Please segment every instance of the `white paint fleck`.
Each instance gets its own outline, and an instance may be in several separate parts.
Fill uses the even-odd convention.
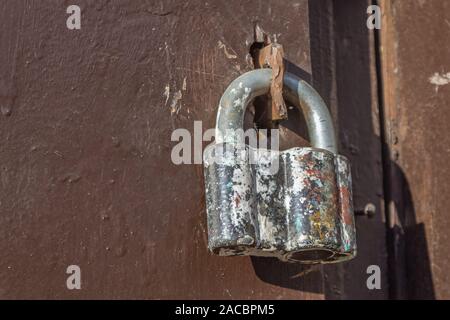
[[[235,53],[233,49],[227,49],[226,45],[221,41],[219,39],[218,44],[219,49],[223,49],[225,56],[229,59],[235,59],[237,58],[237,54]]]
[[[175,114],[174,113],[178,114],[178,113],[181,108],[181,104],[179,105],[178,106],[178,101],[181,100],[182,96],[182,94],[180,90],[178,90],[173,96],[171,102],[170,108],[171,112],[171,114]]]
[[[430,77],[429,78],[429,82],[437,87],[435,87],[436,92],[438,92],[439,87],[442,86],[446,85],[450,83],[450,72],[449,72],[445,74],[440,74],[436,72]]]
[[[270,251],[275,251],[276,247],[271,244],[273,243],[271,243],[277,236],[279,232],[279,225],[275,224],[269,216],[258,214],[259,229],[260,235],[260,239],[266,240],[268,244],[272,245],[267,249],[265,250]]]
[[[178,114],[181,108],[181,103],[179,103],[183,95],[182,96],[182,91],[186,91],[187,89],[187,77],[184,77],[182,83],[181,90],[179,90],[175,91],[173,95],[170,103],[170,107],[171,115],[176,114]],[[167,84],[164,91],[163,95],[165,98],[165,104],[166,106],[170,98],[170,92],[171,94],[170,86],[171,85]]]
[[[234,226],[238,226],[243,225],[245,220],[248,215],[252,210],[252,199],[246,200],[246,194],[251,192],[251,183],[252,181],[249,170],[244,170],[238,166],[236,166],[233,172],[232,183],[233,191],[230,195],[229,201],[231,206],[230,217]]]
[[[430,83],[440,86],[450,83],[450,72],[445,74],[434,73],[434,75],[429,78]]]
[[[165,101],[165,105],[167,105],[168,99],[169,101],[170,91],[170,86],[168,83],[165,87],[165,89],[163,95],[166,99]]]
[[[233,106],[236,107],[241,106],[242,104],[242,102],[240,98],[238,98],[233,101]]]

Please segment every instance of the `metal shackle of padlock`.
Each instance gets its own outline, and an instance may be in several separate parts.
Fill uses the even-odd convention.
[[[248,161],[252,152],[257,151],[266,152],[243,144],[233,135],[234,130],[242,129],[246,106],[257,96],[267,94],[270,88],[272,73],[270,69],[259,69],[245,73],[233,81],[226,90],[220,101],[215,130],[215,141],[206,148],[203,155],[206,192],[206,201],[208,232],[208,247],[212,252],[223,256],[246,255],[276,257],[284,261],[307,263],[333,263],[351,259],[356,255],[356,240],[352,198],[350,163],[344,156],[338,155],[332,119],[324,102],[318,93],[304,81],[289,73],[284,74],[283,85],[283,98],[302,110],[307,124],[311,147],[295,148],[283,151],[270,151],[253,164]],[[278,160],[278,169],[275,173],[267,170],[273,160]]]

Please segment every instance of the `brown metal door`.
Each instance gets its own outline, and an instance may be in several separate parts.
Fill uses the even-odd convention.
[[[368,1],[274,1],[156,1],[116,0],[76,1],[81,8],[81,30],[70,30],[66,27],[67,1],[20,1],[4,0],[0,7],[0,298],[183,298],[267,299],[387,298],[388,290],[382,179],[382,167],[374,36],[366,26]],[[202,121],[203,131],[214,126],[218,100],[228,84],[239,75],[251,69],[248,53],[253,40],[253,26],[256,21],[284,46],[290,70],[312,83],[329,105],[336,123],[341,150],[353,163],[355,208],[360,209],[371,203],[377,208],[374,217],[357,217],[359,256],[353,261],[335,266],[313,267],[282,263],[271,259],[242,257],[228,258],[212,256],[206,249],[206,223],[202,165],[174,165],[171,161],[171,132],[178,127],[193,131],[194,121]],[[367,266],[376,264],[382,269],[382,290],[367,290]],[[66,268],[71,264],[81,266],[82,290],[68,290]],[[306,138],[302,118],[294,114],[286,126]],[[304,140],[286,131],[282,136],[286,145],[306,144]]]
[[[449,215],[447,209],[449,205],[449,133],[450,114],[449,110],[450,92],[450,21],[447,13],[450,9],[450,3],[446,1],[387,1],[380,1],[384,11],[383,27],[381,33],[381,54],[384,104],[385,142],[386,165],[385,176],[389,186],[386,198],[389,220],[389,271],[392,297],[406,299],[450,299],[450,278],[448,272],[450,249],[448,242]]]

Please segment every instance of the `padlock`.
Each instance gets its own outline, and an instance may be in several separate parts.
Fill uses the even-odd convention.
[[[307,263],[333,263],[351,259],[356,255],[356,237],[352,199],[350,164],[344,156],[338,155],[333,124],[329,111],[321,97],[308,83],[287,72],[283,80],[283,97],[291,104],[300,108],[305,116],[311,147],[295,148],[283,151],[259,149],[244,144],[235,132],[242,132],[244,114],[247,106],[255,97],[269,93],[272,73],[270,69],[257,69],[241,75],[230,84],[220,100],[215,129],[215,141],[206,147],[203,155],[208,233],[208,247],[213,253],[224,256],[243,255],[276,257],[284,261]],[[278,165],[272,166],[276,160]]]

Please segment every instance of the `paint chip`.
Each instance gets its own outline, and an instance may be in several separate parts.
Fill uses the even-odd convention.
[[[182,98],[182,94],[180,90],[179,90],[173,95],[170,107],[171,113],[172,114],[176,113],[177,115],[181,107],[181,103],[178,107],[178,101]]]
[[[168,83],[165,87],[165,89],[163,95],[166,99],[165,101],[165,105],[167,105],[168,99],[169,101],[170,91],[170,87]]]
[[[218,45],[219,49],[223,49],[225,56],[229,59],[236,59],[237,57],[237,56],[233,49],[229,49],[231,50],[229,51],[223,42],[219,40],[218,43]],[[231,51],[233,52],[230,52]]]
[[[445,74],[440,74],[436,72],[434,75],[429,78],[429,81],[430,83],[435,85],[436,87],[436,92],[438,91],[439,87],[439,86],[443,86],[449,84],[450,82],[450,72],[449,72]]]

